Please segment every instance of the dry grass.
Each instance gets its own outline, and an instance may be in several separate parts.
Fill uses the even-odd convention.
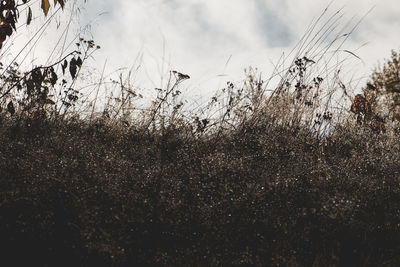
[[[157,96],[148,108],[137,108],[135,104],[140,98],[128,79],[116,81],[120,94],[108,97],[101,116],[94,116],[95,106],[87,107],[92,113],[85,117],[71,108],[76,101],[55,103],[56,109],[36,101],[39,95],[18,95],[20,99],[34,100],[32,110],[16,104],[12,113],[8,104],[17,99],[15,95],[0,98],[5,111],[0,113],[0,244],[5,260],[11,260],[15,265],[150,266],[229,266],[233,265],[278,266],[397,266],[400,262],[399,210],[400,138],[393,123],[385,132],[373,128],[367,123],[357,123],[357,115],[350,112],[353,93],[341,80],[338,70],[342,64],[327,64],[332,56],[329,51],[340,51],[344,32],[332,32],[338,24],[337,13],[320,25],[318,19],[299,42],[294,59],[286,69],[282,61],[270,79],[263,79],[253,70],[249,70],[245,81],[239,85],[228,82],[226,88],[198,109],[186,108],[180,93],[180,84],[189,77],[173,71],[165,87],[157,90]],[[280,78],[279,84],[270,92],[271,80],[276,76]],[[323,41],[333,34],[334,38],[325,46]]]

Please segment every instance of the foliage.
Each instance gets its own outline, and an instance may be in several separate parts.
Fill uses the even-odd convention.
[[[15,0],[5,0],[0,2],[0,49],[2,48],[3,42],[17,30],[16,27],[19,17],[19,7],[27,6],[28,10],[28,14],[26,24],[29,25],[32,20],[32,10],[29,4],[32,1],[28,0],[22,0],[22,4],[18,4]],[[50,8],[50,4],[49,0],[41,0],[41,9],[46,17]],[[65,4],[64,0],[54,0],[54,5],[55,7],[58,3],[63,9]]]
[[[37,67],[23,73],[19,69],[19,65],[15,62],[10,66],[6,67],[2,75],[0,75],[0,81],[2,84],[2,89],[0,89],[0,104],[7,102],[7,109],[11,115],[14,115],[17,104],[22,113],[31,113],[37,111],[47,113],[51,111],[58,115],[62,110],[66,113],[66,110],[77,102],[78,98],[78,91],[72,88],[78,76],[80,70],[83,64],[93,53],[100,46],[96,46],[92,40],[88,41],[80,38],[77,48],[78,49],[68,54],[58,61],[50,65]],[[68,83],[66,73],[67,67],[72,80]],[[55,67],[61,65],[61,71],[57,74]],[[55,98],[58,93],[59,101],[58,106]],[[56,107],[49,109],[48,105]],[[61,76],[65,77],[62,79],[58,78]],[[3,70],[2,64],[0,70]]]
[[[364,93],[372,105],[373,109],[387,118],[394,121],[400,121],[400,54],[394,50],[392,50],[391,57],[385,61],[382,67],[377,67],[371,76],[367,86],[363,89]]]

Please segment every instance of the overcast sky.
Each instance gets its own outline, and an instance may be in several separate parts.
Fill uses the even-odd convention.
[[[243,70],[247,66],[257,67],[266,75],[273,70],[271,62],[276,62],[283,52],[288,53],[300,39],[313,19],[317,18],[328,4],[330,0],[113,0],[88,0],[81,10],[81,23],[91,22],[91,31],[95,40],[102,48],[96,55],[96,60],[93,64],[101,69],[106,59],[108,73],[120,67],[129,67],[140,62],[141,66],[141,73],[137,78],[137,84],[145,86],[160,86],[160,78],[169,70],[175,70],[191,75],[187,85],[193,88],[193,93],[199,93],[217,89],[222,86],[229,80],[238,81],[244,77]],[[363,61],[358,60],[356,71],[368,75],[379,60],[389,57],[391,49],[400,49],[400,6],[396,0],[335,0],[329,10],[331,14],[343,7],[344,16],[340,23],[342,27],[354,16],[353,24],[374,7],[351,36],[343,48],[355,52]]]

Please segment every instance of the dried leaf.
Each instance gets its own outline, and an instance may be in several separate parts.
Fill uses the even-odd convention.
[[[82,66],[83,62],[81,58],[79,56],[76,61],[76,65],[80,67]]]
[[[27,24],[28,26],[31,22],[32,18],[32,11],[30,7],[29,6],[27,20]]]
[[[49,0],[42,0],[42,2],[41,7],[45,15],[46,16],[47,16],[50,6]]]
[[[6,24],[10,25],[16,32],[16,28],[15,24],[17,19],[17,16],[15,12],[11,12],[11,10],[8,10],[5,15],[5,20]]]
[[[58,2],[60,4],[62,9],[63,9],[65,4],[64,1],[65,0],[54,0],[54,5],[56,6]]]
[[[70,73],[72,78],[75,79],[75,77],[77,70],[77,62],[75,58],[72,58],[69,64],[70,64],[69,69]]]
[[[53,87],[56,83],[58,79],[58,77],[56,73],[55,73],[53,68],[51,68],[50,71],[51,76],[50,78],[50,82]]]
[[[63,8],[64,10],[65,2],[64,0],[58,0],[58,2],[61,6],[62,10]]]
[[[0,28],[0,41],[3,42],[6,38],[7,36],[5,30],[5,25],[1,25]]]
[[[61,65],[63,74],[65,74],[65,69],[67,68],[68,64],[67,60],[64,60],[63,64]]]
[[[8,24],[2,24],[4,25],[0,25],[0,43],[4,42],[5,39],[6,41],[7,36],[11,36],[12,32],[13,32],[12,27]]]

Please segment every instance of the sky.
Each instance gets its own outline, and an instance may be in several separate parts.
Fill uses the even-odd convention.
[[[366,14],[362,21],[348,39],[343,47],[357,55],[360,59],[354,57],[353,65],[349,64],[349,72],[355,72],[361,79],[367,77],[379,61],[389,57],[391,49],[400,50],[400,44],[400,7],[396,0],[337,0],[332,2],[327,0],[113,0],[87,0],[85,4],[80,5],[80,25],[90,24],[90,31],[95,42],[102,47],[96,54],[91,64],[101,71],[105,64],[105,72],[109,74],[120,68],[134,69],[140,66],[135,77],[135,85],[143,87],[161,87],[168,75],[168,71],[174,70],[190,75],[191,79],[185,82],[191,95],[207,94],[224,86],[227,81],[239,81],[244,78],[244,69],[250,66],[259,70],[266,77],[274,70],[274,66],[283,54],[287,55],[295,46],[310,25],[324,10],[330,4],[327,14],[332,14],[341,9],[342,18],[338,24],[338,28],[345,27],[350,20],[350,27]],[[45,44],[42,48],[36,48],[35,60],[40,61],[50,46]],[[49,31],[43,40],[56,40],[54,34]]]

